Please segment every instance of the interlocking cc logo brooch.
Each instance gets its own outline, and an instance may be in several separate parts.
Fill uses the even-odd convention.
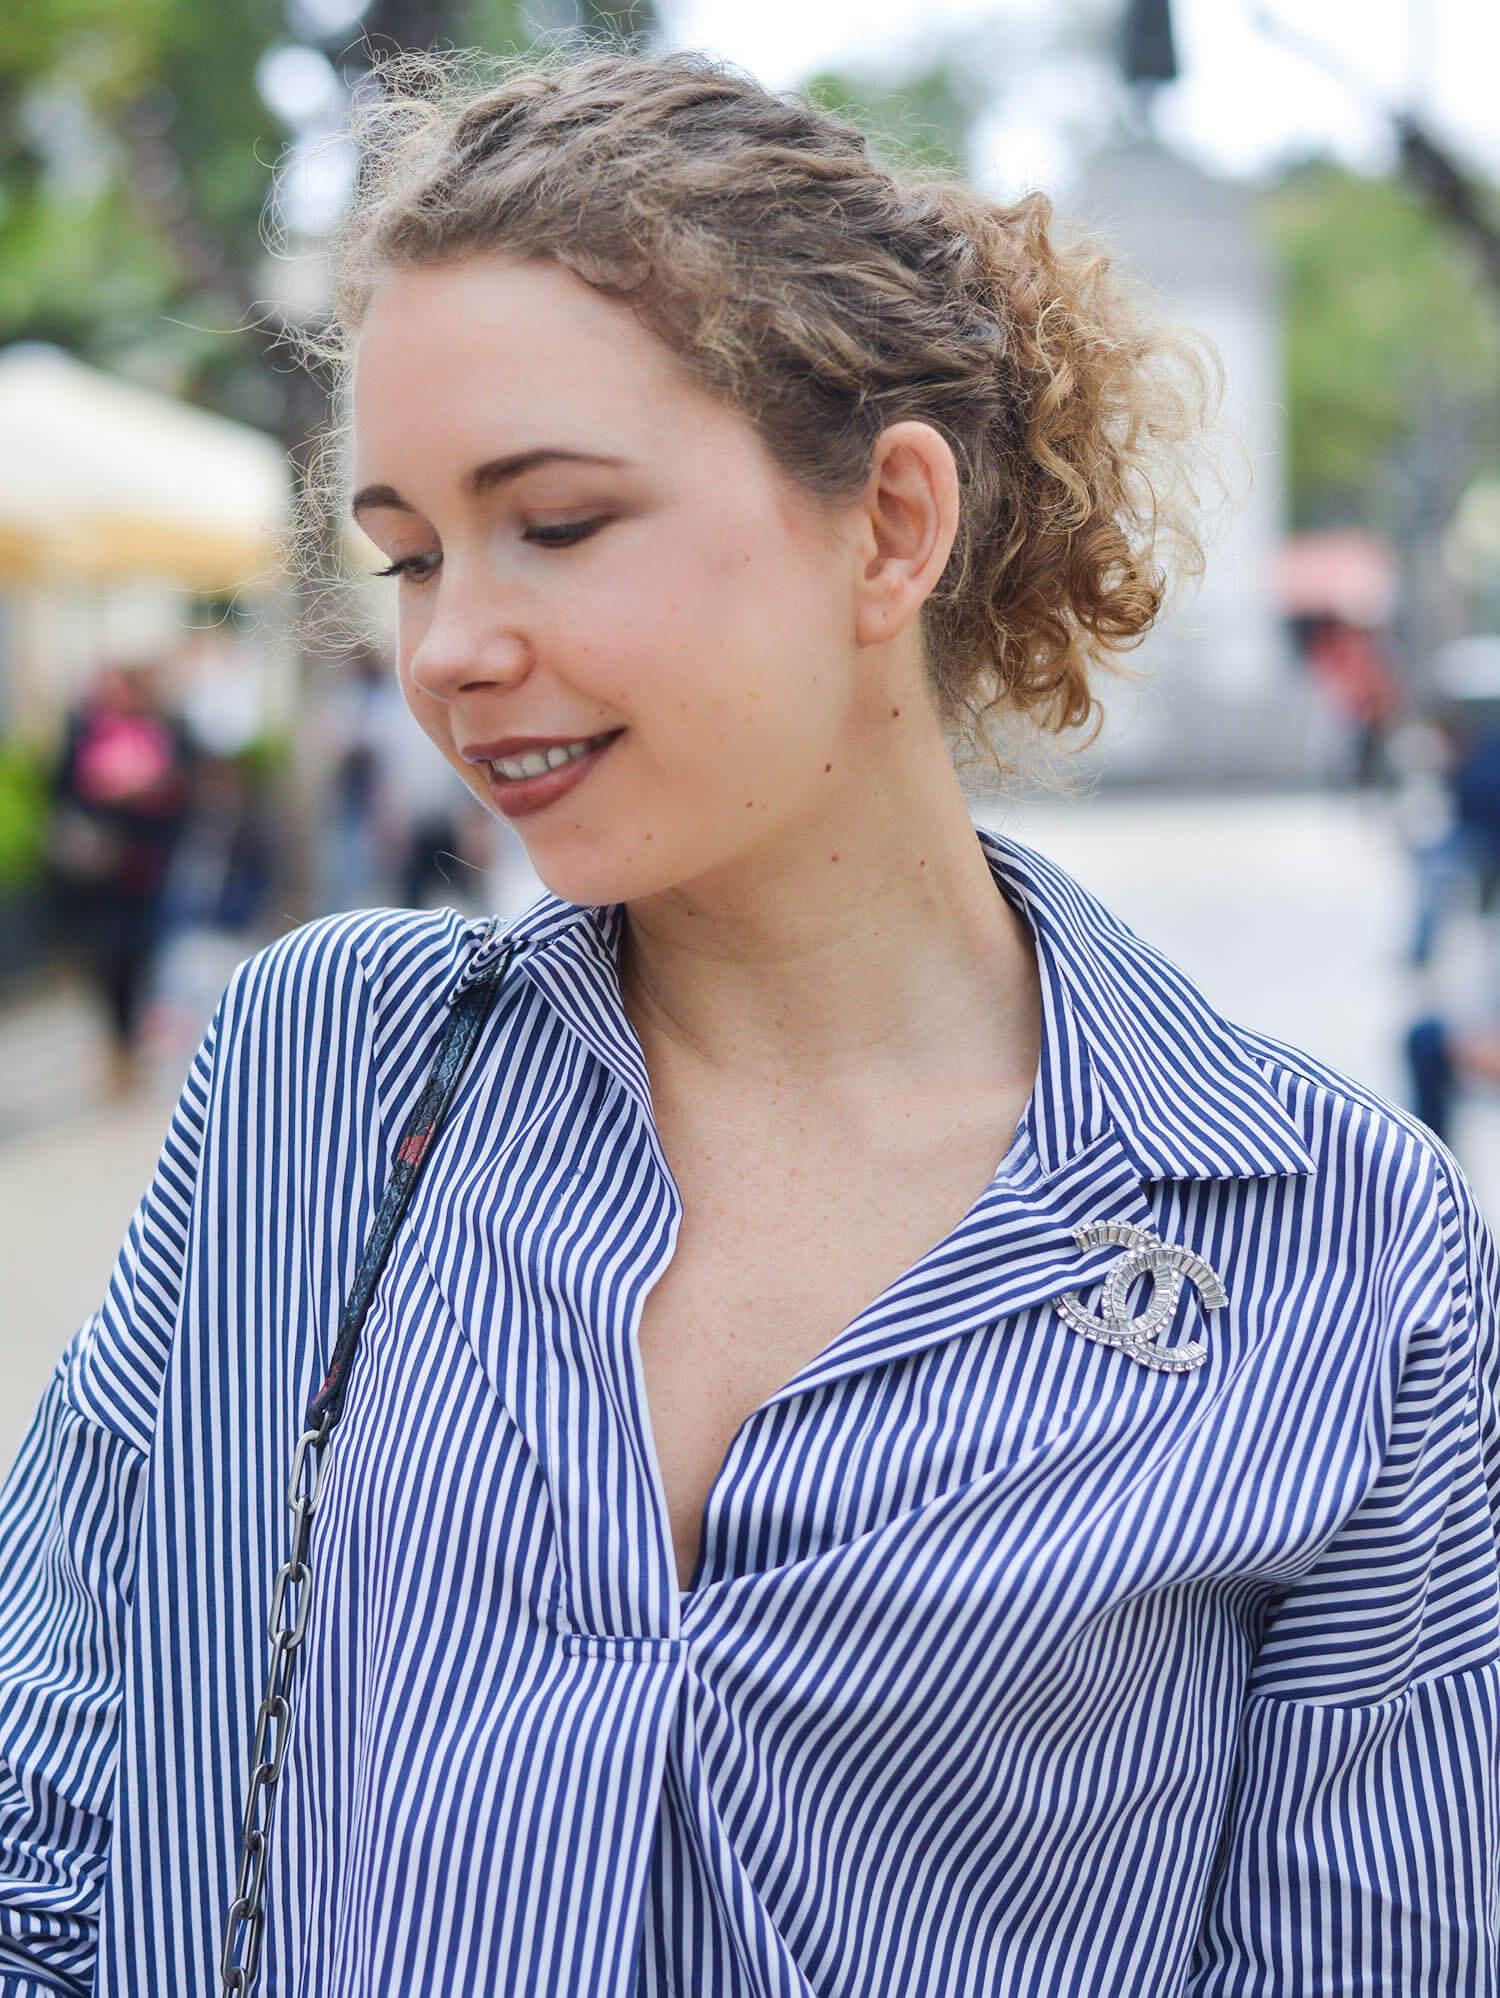
[[[1164,1243],[1149,1232],[1122,1222],[1097,1222],[1078,1227],[1073,1233],[1081,1250],[1110,1244],[1127,1250],[1105,1277],[1098,1315],[1085,1306],[1078,1291],[1057,1297],[1056,1308],[1067,1324],[1088,1339],[1118,1349],[1151,1370],[1183,1373],[1201,1366],[1209,1356],[1206,1344],[1196,1339],[1175,1347],[1158,1343],[1157,1336],[1175,1314],[1184,1280],[1194,1284],[1206,1310],[1225,1307],[1229,1297],[1218,1275],[1203,1258],[1182,1247]],[[1129,1289],[1144,1275],[1152,1279],[1152,1293],[1145,1307],[1133,1317],[1128,1310]]]

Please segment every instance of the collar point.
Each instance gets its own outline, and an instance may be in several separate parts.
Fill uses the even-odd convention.
[[[1120,1130],[1122,1144],[1144,1181],[1224,1181],[1311,1176],[1318,1170],[1311,1154],[1288,1130],[1284,1142],[1239,1142],[1216,1147],[1190,1145],[1158,1146],[1138,1130]]]

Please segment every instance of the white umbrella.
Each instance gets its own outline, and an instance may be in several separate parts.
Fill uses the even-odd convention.
[[[98,583],[148,576],[205,593],[228,590],[273,575],[288,506],[288,467],[282,447],[263,433],[91,368],[54,348],[27,343],[0,352],[0,573],[36,581],[72,579]]]

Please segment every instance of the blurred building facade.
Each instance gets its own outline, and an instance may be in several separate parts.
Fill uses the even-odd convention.
[[[1208,568],[1200,586],[1178,603],[1136,656],[1148,679],[1143,691],[1124,687],[1109,694],[1107,727],[1092,757],[1107,778],[1125,781],[1309,780],[1323,775],[1335,753],[1336,726],[1295,657],[1278,600],[1278,562],[1285,526],[1280,318],[1274,265],[1258,233],[1250,191],[1202,171],[1147,137],[1102,151],[1092,160],[1076,206],[1129,273],[1149,289],[1167,318],[1210,338],[1222,358],[1226,384],[1223,424],[1214,448],[1232,501],[1209,515]]]

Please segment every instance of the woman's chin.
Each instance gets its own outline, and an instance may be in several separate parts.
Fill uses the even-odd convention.
[[[527,842],[531,864],[546,889],[563,900],[583,906],[602,906],[638,900],[674,886],[683,872],[662,864],[653,852],[649,837],[636,845],[622,843],[605,848],[579,846],[571,849],[562,842]]]

